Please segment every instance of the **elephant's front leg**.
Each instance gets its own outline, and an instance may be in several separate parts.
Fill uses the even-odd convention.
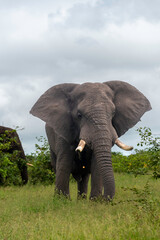
[[[69,188],[69,180],[72,167],[73,155],[74,154],[70,151],[69,150],[61,152],[60,152],[57,157],[56,168],[56,176],[55,191],[56,193],[65,195],[69,197],[70,197]]]
[[[86,199],[87,197],[88,183],[89,178],[89,174],[87,174],[83,176],[80,182],[78,182],[78,199],[82,199],[80,198]]]
[[[92,159],[91,170],[91,190],[90,199],[92,200],[97,199],[97,198],[102,196],[102,192],[103,186],[101,175],[99,172],[95,158]]]

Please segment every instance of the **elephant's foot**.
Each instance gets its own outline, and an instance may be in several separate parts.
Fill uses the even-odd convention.
[[[111,202],[109,203],[113,202],[113,198],[109,197],[111,196],[106,196],[101,194],[101,195],[94,196],[90,196],[90,200],[92,201],[99,202],[103,202],[108,203]]]
[[[81,193],[83,194],[78,193],[77,198],[79,200],[86,200],[87,198],[87,194],[85,193]]]
[[[100,194],[96,196],[91,195],[93,196],[89,196],[91,197],[89,198],[91,201],[100,202],[104,201],[104,196],[101,194]]]
[[[61,198],[65,198],[64,197],[70,200],[71,200],[70,195],[70,194],[63,191],[57,188],[55,188],[54,195],[55,196],[57,196]]]

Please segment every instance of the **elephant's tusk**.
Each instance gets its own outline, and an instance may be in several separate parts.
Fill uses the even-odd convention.
[[[134,148],[131,146],[129,146],[123,143],[117,138],[115,141],[115,144],[122,149],[128,151],[132,150]]]
[[[28,163],[27,164],[28,166],[32,166],[33,167],[35,165]]]
[[[77,151],[82,152],[86,144],[86,143],[84,140],[80,140],[79,144],[75,151]]]

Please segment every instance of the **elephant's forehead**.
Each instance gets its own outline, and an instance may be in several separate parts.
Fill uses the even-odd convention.
[[[102,88],[102,84],[100,83],[92,83],[89,82],[79,85],[79,90],[85,90],[85,92],[87,88],[87,92],[98,91],[96,90],[100,91]]]
[[[74,98],[81,99],[87,99],[87,98],[96,100],[97,99],[101,100],[100,99],[102,98],[103,99],[107,97],[111,98],[113,97],[113,93],[111,89],[107,86],[101,83],[83,83],[85,84],[78,85],[74,90],[72,94],[73,94]]]

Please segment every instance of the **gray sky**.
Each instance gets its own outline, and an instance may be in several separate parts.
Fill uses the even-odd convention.
[[[109,80],[121,80],[126,81],[139,89],[150,101],[153,109],[142,117],[142,121],[120,138],[127,143],[135,147],[139,138],[135,130],[138,126],[149,126],[154,134],[160,134],[160,50],[160,0],[155,0],[151,1],[147,0],[60,0],[27,0],[6,0],[4,1],[0,0],[0,113],[0,125],[11,127],[19,126],[25,129],[18,132],[22,141],[23,146],[26,153],[33,152],[37,137],[45,135],[43,122],[29,114],[30,109],[40,95],[50,87],[56,84],[67,82],[81,83],[86,82],[101,82]]]

